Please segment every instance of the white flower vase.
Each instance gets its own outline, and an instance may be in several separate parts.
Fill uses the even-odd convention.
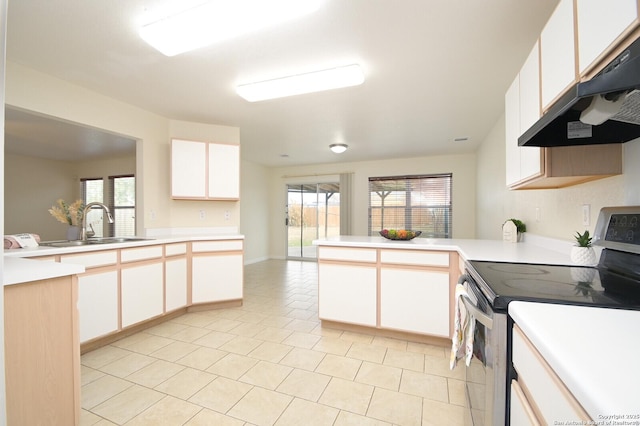
[[[581,265],[596,265],[596,255],[593,247],[585,247],[573,246],[570,254],[571,260],[574,264]]]

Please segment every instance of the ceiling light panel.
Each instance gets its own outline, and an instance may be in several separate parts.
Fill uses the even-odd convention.
[[[358,64],[351,65],[291,76],[265,81],[253,83],[237,86],[236,91],[239,95],[248,101],[253,102],[284,97],[328,90],[358,85],[364,83],[364,73]]]
[[[172,56],[245,34],[276,25],[316,11],[324,0],[212,0],[202,4],[156,21],[142,27],[139,32],[140,36],[149,44],[167,56]]]

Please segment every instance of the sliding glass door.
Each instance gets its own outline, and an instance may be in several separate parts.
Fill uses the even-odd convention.
[[[286,228],[287,236],[287,258],[313,260],[317,259],[316,248],[311,242],[316,239],[340,234],[340,202],[339,183],[287,184]]]

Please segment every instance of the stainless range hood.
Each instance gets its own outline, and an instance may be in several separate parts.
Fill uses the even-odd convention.
[[[588,81],[576,84],[551,107],[534,125],[518,138],[518,145],[543,147],[623,143],[640,137],[640,37],[598,74]]]

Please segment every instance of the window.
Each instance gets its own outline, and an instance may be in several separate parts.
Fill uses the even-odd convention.
[[[85,205],[94,202],[104,202],[104,182],[102,178],[86,178],[81,180],[81,191],[82,199]],[[86,214],[87,232],[93,231],[95,237],[101,237],[105,236],[102,224],[103,218],[103,210],[93,209]]]
[[[421,237],[440,238],[451,238],[452,206],[451,200],[452,188],[452,174],[405,176],[395,177],[375,177],[369,178],[369,235],[374,235],[383,229],[407,229],[423,231]]]
[[[87,212],[87,231],[93,231],[95,237],[114,236],[122,237],[136,235],[135,226],[135,178],[132,174],[124,176],[112,176],[108,177],[106,189],[102,178],[89,178],[81,179],[81,186],[82,198],[85,204],[92,202],[100,202],[108,205],[115,222],[111,225],[105,218],[103,210],[97,208]]]
[[[113,229],[112,235],[117,236],[133,236],[136,234],[135,229],[135,176],[113,176],[109,177],[109,193],[111,197],[109,205],[115,222],[111,226]]]

